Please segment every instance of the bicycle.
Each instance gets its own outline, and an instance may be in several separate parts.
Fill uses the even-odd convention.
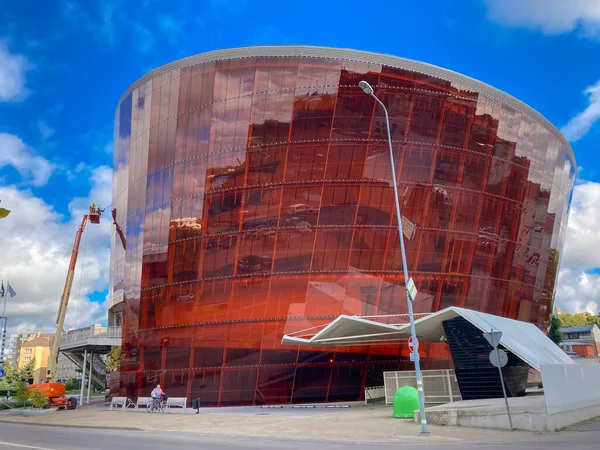
[[[165,400],[161,400],[158,402],[152,401],[147,404],[147,410],[149,413],[162,412],[166,412],[166,402]]]

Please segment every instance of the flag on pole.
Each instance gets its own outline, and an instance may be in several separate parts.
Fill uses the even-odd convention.
[[[3,283],[3,279],[0,286],[0,298],[3,298],[5,294],[4,284]]]
[[[7,282],[7,291],[11,298],[15,297],[17,295],[16,293],[8,281]]]

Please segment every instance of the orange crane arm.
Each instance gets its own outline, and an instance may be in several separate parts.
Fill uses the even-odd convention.
[[[125,236],[121,227],[117,222],[116,217],[116,209],[115,207],[112,211],[113,223],[115,225],[117,233],[119,236],[122,243],[123,249],[126,250],[126,240]]]
[[[82,235],[89,217],[88,214],[85,214],[81,223],[77,230],[73,247],[68,272],[63,291],[56,321],[57,327],[52,345],[51,354],[48,359],[47,376],[49,383],[55,381],[60,343],[63,332],[64,324],[73,281],[80,243]]]

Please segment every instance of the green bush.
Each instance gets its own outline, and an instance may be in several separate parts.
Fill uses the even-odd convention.
[[[106,362],[106,369],[111,371],[119,369],[121,364],[122,356],[122,351],[121,346],[113,346],[111,350],[107,357]]]
[[[72,379],[68,379],[65,383],[65,389],[68,391],[75,391],[75,390],[79,389],[80,384],[80,380],[76,378],[70,378]]]
[[[27,385],[22,381],[19,381],[15,383],[16,387],[15,399],[22,405],[24,406],[27,401],[30,397],[30,393]]]
[[[49,403],[47,397],[38,389],[34,389],[30,391],[29,397],[30,399],[34,408],[41,408],[39,409],[46,407]]]
[[[5,410],[17,408],[22,406],[22,404],[19,404],[13,401],[8,401],[10,402],[4,402],[0,403],[0,410]]]

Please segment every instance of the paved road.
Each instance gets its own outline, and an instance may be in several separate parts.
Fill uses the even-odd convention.
[[[532,435],[524,439],[501,442],[475,443],[443,443],[431,441],[428,443],[411,443],[375,444],[369,445],[307,440],[303,441],[260,438],[219,436],[210,436],[188,433],[157,433],[137,431],[66,427],[56,427],[10,423],[0,423],[0,450],[98,450],[102,449],[121,450],[139,447],[148,450],[180,449],[197,448],[216,450],[240,450],[244,449],[287,450],[306,448],[317,450],[385,450],[389,449],[414,450],[501,450],[512,449],[535,450],[588,450],[597,447],[600,437],[600,419],[565,432],[542,435]]]

